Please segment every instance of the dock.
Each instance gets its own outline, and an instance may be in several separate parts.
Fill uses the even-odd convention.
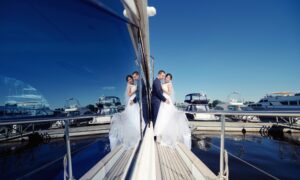
[[[85,126],[79,127],[71,127],[69,132],[71,137],[80,136],[94,135],[105,134],[109,133],[110,125],[111,124],[104,124],[100,125]],[[40,133],[48,133],[48,135],[52,138],[60,138],[64,137],[64,129],[60,128],[61,129],[53,129],[40,131]]]
[[[160,168],[157,169],[161,171],[158,173],[162,179],[170,180],[175,179],[184,179],[188,180],[188,179],[192,180],[196,178],[194,178],[192,173],[188,168],[181,157],[180,157],[179,153],[174,150],[156,143],[156,150],[159,162],[158,164]]]
[[[30,131],[22,133],[14,133],[16,134],[11,133],[8,137],[4,134],[0,136],[0,142],[9,141],[13,141],[28,140],[30,135],[37,133],[44,138],[56,139],[57,138],[63,138],[65,135],[65,129],[63,128],[49,128],[51,129],[32,131]],[[75,127],[70,127],[69,132],[70,133],[70,137],[85,136],[108,134],[110,129],[110,124],[97,124],[99,125],[94,125]]]
[[[235,132],[239,133],[243,132],[254,133],[267,133],[271,130],[280,131],[284,133],[300,133],[300,127],[290,126],[286,124],[281,123],[277,124],[276,122],[245,122],[240,121],[236,122],[226,122],[225,127],[225,132]],[[8,137],[4,134],[0,136],[0,142],[5,141],[14,141],[27,140],[30,135],[34,133],[37,133],[43,137],[46,136],[46,138],[54,139],[57,138],[64,138],[65,133],[63,128],[49,128],[51,129],[33,131],[13,134],[12,132]],[[108,134],[110,129],[110,123],[105,123],[101,124],[93,125],[74,127],[70,127],[70,137],[83,136],[88,136],[97,135]],[[198,134],[202,132],[220,132],[221,128],[221,122],[215,121],[189,121],[189,125],[193,131],[193,134]]]
[[[154,179],[163,180],[183,180],[206,179],[219,179],[216,175],[184,145],[178,142],[175,148],[160,145],[160,144],[154,141],[153,136],[153,128],[151,123],[151,126],[147,128],[145,135],[141,143],[140,149],[136,147],[129,149],[125,149],[120,145],[107,155],[83,176],[80,179],[84,180],[89,179],[131,179],[156,180]]]
[[[275,130],[277,128],[281,130],[282,132],[287,133],[300,133],[300,127],[290,126],[286,124],[281,123],[277,124],[276,122],[260,122],[256,123],[252,122],[226,122],[225,127],[225,131],[228,132],[267,132],[272,128]],[[198,132],[203,131],[209,131],[220,132],[221,128],[221,122],[213,121],[215,122],[209,121],[189,121],[190,127],[194,128],[193,129],[193,133],[197,134]]]

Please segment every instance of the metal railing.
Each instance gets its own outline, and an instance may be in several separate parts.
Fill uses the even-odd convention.
[[[200,112],[206,114],[221,115],[219,116],[223,115],[228,116],[232,115],[247,116],[258,116],[275,117],[300,117],[300,111],[212,111],[208,112]]]
[[[23,124],[33,123],[50,122],[62,121],[69,120],[76,120],[92,118],[97,117],[102,117],[107,115],[100,115],[94,114],[96,115],[87,115],[75,116],[57,117],[46,117],[36,118],[32,117],[24,118],[20,118],[0,119],[0,126],[8,125]]]
[[[6,119],[0,120],[0,126],[15,125],[19,124],[38,123],[49,122],[64,121],[65,125],[64,127],[64,131],[66,146],[67,155],[66,153],[67,160],[68,172],[68,179],[74,179],[73,175],[72,158],[71,153],[70,140],[69,125],[70,121],[75,120],[85,119],[97,117],[102,117],[105,115],[82,115],[84,116],[79,116],[69,117],[71,116],[64,117],[60,117],[44,118],[40,118],[34,119],[30,118],[22,119]]]
[[[221,116],[221,135],[220,139],[221,137],[220,146],[220,170],[219,175],[220,179],[224,179],[224,159],[225,147],[224,149],[225,141],[225,116],[223,113]]]
[[[278,117],[286,117],[291,118],[300,117],[300,111],[250,111],[212,111],[210,112],[204,112],[202,113],[209,114],[220,116],[221,125],[220,140],[220,152],[219,177],[221,180],[228,179],[228,173],[230,173],[225,171],[229,168],[227,166],[225,163],[225,158],[227,155],[227,153],[225,149],[225,124],[226,122],[225,117],[228,116],[259,116],[272,117],[276,117],[278,123]],[[273,176],[269,176],[275,179],[277,179],[277,178]]]
[[[224,159],[225,152],[225,127],[226,123],[225,118],[227,116],[239,115],[240,116],[255,116],[278,117],[289,117],[293,118],[296,117],[300,117],[300,111],[284,111],[286,112],[280,111],[273,112],[261,111],[241,111],[237,112],[227,111],[213,111],[209,112],[204,112],[202,113],[216,115],[222,117],[220,118],[221,124],[221,130],[220,134],[221,138],[220,143],[220,169],[219,176],[221,180],[225,179],[227,175],[224,175],[224,172],[229,173],[224,170],[227,169]],[[77,120],[89,118],[100,117],[104,115],[82,115],[84,116],[66,117],[41,118],[35,119],[6,119],[0,121],[0,126],[20,124],[37,123],[45,122],[49,122],[64,121],[65,123],[65,136],[67,153],[68,169],[68,179],[73,179],[73,175],[72,160],[70,144],[69,127],[69,122],[72,120]]]

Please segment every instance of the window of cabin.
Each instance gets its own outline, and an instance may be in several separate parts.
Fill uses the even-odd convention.
[[[190,96],[186,96],[185,99],[186,100],[188,101],[192,99],[191,98]]]
[[[290,105],[297,105],[297,101],[290,101]]]
[[[281,101],[280,103],[283,105],[288,105],[288,101]]]

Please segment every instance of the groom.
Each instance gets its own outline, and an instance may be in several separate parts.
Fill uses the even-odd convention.
[[[169,104],[169,100],[167,99],[163,96],[163,92],[161,82],[165,77],[165,71],[161,70],[158,73],[157,78],[153,81],[152,90],[151,104],[152,106],[152,118],[154,126],[155,124],[159,110],[160,105],[161,101],[165,102]]]
[[[141,87],[142,85],[141,92],[141,105],[143,113],[143,118],[146,125],[148,122],[148,109],[147,93],[145,83],[142,77],[141,80]],[[134,78],[135,83],[137,86],[137,91],[136,96],[130,103],[130,105],[134,105],[132,104],[137,103],[140,101],[140,95],[139,91],[140,89],[140,85],[139,80],[140,76],[138,71],[134,71],[132,74],[133,80]]]

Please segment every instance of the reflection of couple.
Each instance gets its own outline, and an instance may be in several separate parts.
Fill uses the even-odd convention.
[[[173,148],[177,141],[185,144],[189,148],[191,148],[191,134],[186,117],[184,113],[177,110],[173,103],[174,103],[171,97],[175,96],[174,95],[172,80],[173,78],[171,74],[164,75],[166,74],[162,69],[158,74],[157,78],[154,80],[152,88],[152,96],[151,100],[152,108],[152,115],[154,123],[154,131],[157,141],[162,144]],[[160,81],[164,80],[163,85]]]
[[[109,133],[110,145],[111,149],[114,149],[118,145],[122,144],[127,148],[133,147],[135,145],[139,142],[141,136],[140,133],[140,108],[138,103],[139,99],[139,95],[138,91],[139,91],[138,83],[139,77],[139,73],[135,71],[131,75],[127,75],[126,79],[127,83],[125,94],[125,109],[122,113],[118,113],[113,116],[111,123],[111,128]],[[144,129],[145,125],[144,121],[142,121],[142,128]]]
[[[191,139],[190,130],[184,113],[178,111],[176,107],[173,105],[172,96],[173,92],[172,83],[172,75],[170,74],[165,75],[165,71],[159,71],[157,78],[154,80],[152,89],[152,118],[154,122],[154,129],[157,142],[173,148],[177,141],[185,144],[189,149],[191,145]],[[111,149],[114,149],[118,145],[122,145],[128,148],[132,147],[138,143],[140,139],[140,108],[138,103],[139,99],[138,92],[139,86],[134,82],[138,80],[138,73],[134,72],[133,76],[129,75],[126,77],[127,85],[125,96],[125,110],[121,113],[115,114],[112,119],[111,129],[109,135]],[[144,121],[142,121],[142,128],[146,127]],[[162,80],[166,80],[164,84],[160,84]],[[142,109],[147,111],[146,106]]]

